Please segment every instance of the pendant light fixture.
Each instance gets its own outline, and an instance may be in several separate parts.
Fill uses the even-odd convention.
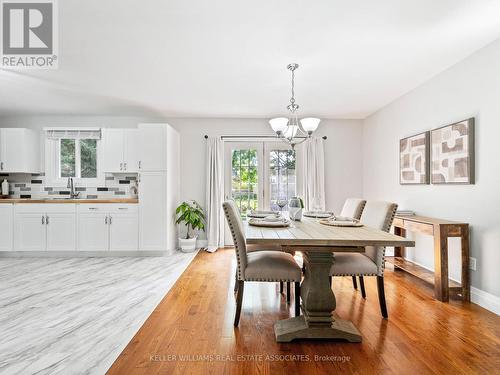
[[[295,103],[295,70],[298,70],[299,65],[295,63],[287,65],[287,69],[291,71],[291,94],[290,103],[287,107],[289,113],[288,117],[282,117],[274,118],[269,121],[271,127],[276,134],[278,138],[287,143],[294,149],[294,146],[303,142],[308,138],[312,136],[313,132],[317,129],[321,120],[318,118],[308,117],[310,118],[304,118],[299,121],[298,114],[299,105]]]

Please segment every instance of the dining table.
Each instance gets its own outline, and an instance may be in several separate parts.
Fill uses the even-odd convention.
[[[317,219],[303,217],[301,221],[292,221],[288,227],[257,227],[244,222],[246,240],[247,244],[269,245],[273,248],[280,244],[282,251],[293,252],[300,251],[303,256],[305,270],[300,290],[301,296],[301,316],[277,321],[274,326],[276,342],[290,342],[296,339],[316,339],[339,340],[351,342],[362,342],[361,334],[351,321],[339,318],[334,312],[336,308],[336,301],[334,292],[330,283],[330,270],[335,260],[334,253],[364,253],[367,246],[397,246],[414,247],[414,241],[380,230],[363,225],[358,227],[345,227],[325,225]]]

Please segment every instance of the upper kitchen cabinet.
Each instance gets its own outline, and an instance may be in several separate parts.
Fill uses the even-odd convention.
[[[0,128],[0,173],[40,173],[40,141],[39,134],[33,130],[22,128]]]
[[[103,171],[108,172],[122,173],[131,172],[137,172],[139,167],[139,144],[140,138],[138,129],[103,129]]]
[[[169,164],[168,152],[174,145],[177,138],[175,129],[167,124],[153,124],[138,124],[139,132],[139,171],[164,171],[169,169]]]

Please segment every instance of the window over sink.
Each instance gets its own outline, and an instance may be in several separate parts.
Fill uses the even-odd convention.
[[[77,182],[85,183],[86,186],[97,186],[103,183],[104,177],[100,167],[100,155],[101,133],[100,129],[70,129],[58,128],[56,129],[45,129],[46,135],[45,145],[46,165],[45,167],[48,183],[57,186],[61,186],[67,183],[68,178],[73,178]]]

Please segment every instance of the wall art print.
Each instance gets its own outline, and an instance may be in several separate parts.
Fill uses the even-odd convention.
[[[474,142],[474,118],[470,118],[459,122],[441,127],[431,131],[431,151],[432,157],[431,168],[432,184],[475,184],[475,165]]]
[[[429,131],[405,138],[400,140],[400,184],[429,184],[429,164],[430,160],[429,155]]]

